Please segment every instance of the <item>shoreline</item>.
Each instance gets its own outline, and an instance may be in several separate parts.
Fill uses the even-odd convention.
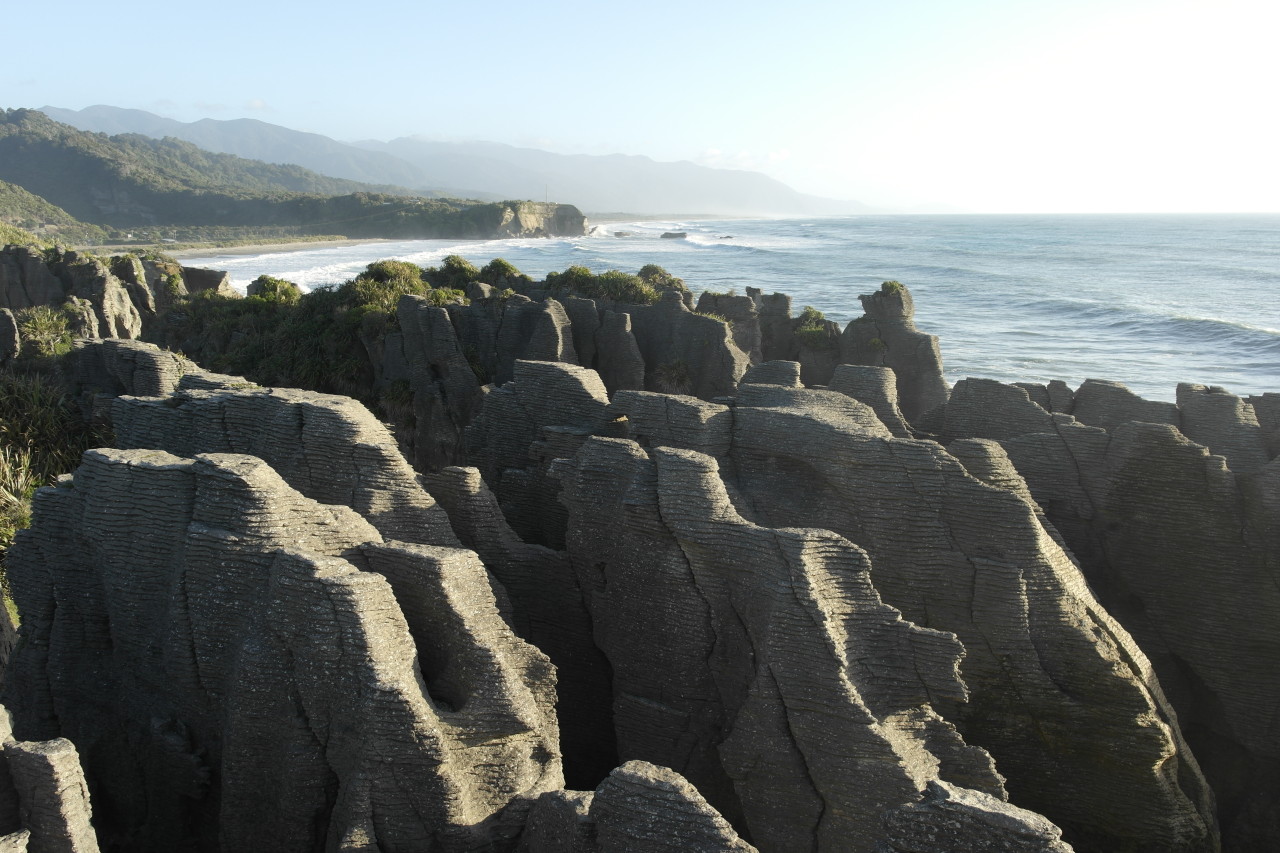
[[[181,260],[198,257],[233,256],[246,256],[262,254],[276,254],[297,251],[303,248],[335,248],[367,244],[401,242],[390,238],[360,238],[317,241],[300,241],[263,244],[248,244],[239,246],[221,247],[187,248],[164,252],[176,260]]]

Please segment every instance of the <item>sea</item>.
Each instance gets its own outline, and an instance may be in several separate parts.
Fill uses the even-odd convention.
[[[682,278],[693,292],[752,288],[791,294],[795,314],[808,304],[842,325],[862,314],[859,297],[891,279],[907,285],[915,299],[917,328],[939,337],[947,381],[981,376],[1005,382],[1064,380],[1074,388],[1087,378],[1117,380],[1148,399],[1173,400],[1178,382],[1219,385],[1240,396],[1280,391],[1280,215],[963,215],[604,222],[583,237],[478,241],[427,240],[316,247],[264,254],[184,256],[183,264],[227,270],[240,290],[261,273],[288,279],[306,290],[348,281],[374,260],[394,257],[428,267],[455,253],[479,266],[501,256],[535,279],[573,265],[635,272],[651,262]],[[684,232],[684,238],[663,238],[669,232]]]

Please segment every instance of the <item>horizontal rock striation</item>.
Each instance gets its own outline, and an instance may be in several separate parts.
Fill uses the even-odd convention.
[[[958,384],[946,411],[947,432],[976,434],[999,439],[1034,496],[1074,552],[1107,610],[1123,623],[1150,658],[1215,791],[1227,849],[1253,850],[1280,825],[1276,791],[1280,791],[1280,692],[1274,673],[1280,672],[1280,597],[1274,580],[1280,552],[1280,468],[1253,405],[1218,388],[1181,384],[1177,405],[1144,401],[1114,383],[1086,382],[1074,395],[1075,406],[1050,415],[1012,386],[969,380]]]
[[[9,712],[0,705],[0,852],[13,853],[97,853],[99,847],[91,822],[92,810],[78,754],[73,744],[63,737],[41,742],[20,742],[14,740]]]
[[[24,649],[15,657],[6,691],[19,737],[65,736],[79,746],[99,810],[98,831],[131,850],[170,850],[194,843],[209,849],[486,850],[514,842],[530,800],[561,785],[552,670],[545,657],[516,637],[499,617],[483,566],[471,551],[386,541],[348,507],[320,505],[288,487],[264,462],[249,456],[207,453],[191,460],[152,450],[90,450],[76,476],[38,494],[35,523],[13,546],[9,565],[23,616]]]
[[[228,295],[234,294],[225,273],[185,267],[175,263],[127,255],[105,261],[94,256],[60,248],[43,251],[30,246],[0,246],[0,307],[15,310],[37,306],[59,307],[68,304],[83,317],[76,330],[77,337],[137,339],[144,335],[163,336],[166,313],[178,297],[199,290],[213,290]]]
[[[520,853],[724,853],[753,853],[757,849],[743,841],[726,821],[708,805],[695,788],[672,770],[640,761],[631,761],[612,771],[594,792],[554,792],[542,795],[532,809],[519,849]]]
[[[160,449],[185,457],[209,452],[250,454],[266,461],[290,486],[316,501],[347,506],[360,513],[385,537],[426,544],[459,545],[444,512],[422,486],[418,476],[399,453],[389,432],[363,405],[349,398],[289,389],[268,389],[252,387],[181,391],[166,397],[123,396],[116,399],[109,410],[119,448]],[[199,375],[196,384],[210,384],[210,374]]]
[[[934,443],[894,438],[870,407],[839,393],[796,387],[797,372],[762,366],[741,387],[732,407],[656,394],[620,393],[606,410],[599,391],[587,409],[545,407],[538,425],[504,406],[483,415],[524,426],[489,435],[482,444],[509,447],[510,466],[494,465],[494,475],[503,479],[535,459],[541,472],[552,458],[574,458],[595,491],[580,499],[567,487],[562,499],[569,507],[566,541],[597,636],[614,669],[614,713],[621,757],[661,762],[670,749],[669,724],[681,732],[681,763],[671,763],[735,823],[749,817],[715,748],[726,710],[713,704],[679,709],[667,720],[664,701],[654,705],[645,691],[623,689],[631,677],[619,669],[638,635],[666,643],[671,619],[686,623],[703,603],[677,591],[688,573],[688,555],[641,517],[647,504],[645,450],[635,445],[587,468],[579,455],[619,430],[649,448],[688,446],[719,458],[726,499],[744,519],[771,529],[818,525],[866,549],[876,590],[915,623],[956,633],[970,651],[962,666],[970,701],[939,695],[934,704],[974,742],[993,752],[1015,803],[1043,812],[1088,848],[1211,850],[1216,842],[1210,796],[1145,657],[1121,627],[1097,604],[1076,567],[1045,527],[1016,471],[980,446],[967,452],[984,483]],[[690,671],[693,682],[673,695],[708,696],[710,674],[696,675],[707,655],[697,652],[712,629],[702,628],[702,640],[678,640],[669,660],[656,650],[650,682]],[[549,395],[532,391],[579,379],[581,368],[537,364],[538,384],[525,388],[531,399],[545,401]],[[596,599],[648,594],[664,604],[638,607],[632,622]],[[601,574],[611,563],[633,567],[626,584]],[[624,546],[623,524],[636,527],[637,544]],[[634,741],[657,751],[628,751]],[[555,462],[549,470],[568,483]],[[518,394],[519,381],[501,390]],[[608,506],[627,508],[619,518]]]
[[[654,448],[651,458],[633,442],[593,437],[572,461],[558,466],[570,515],[569,549],[595,621],[597,638],[614,669],[614,716],[621,754],[674,766],[725,813],[740,815],[759,849],[872,850],[876,840],[865,832],[889,806],[914,802],[926,782],[942,774],[1003,796],[1001,781],[986,753],[968,746],[928,705],[936,697],[965,695],[956,665],[963,651],[953,634],[918,628],[882,603],[870,583],[866,554],[832,532],[813,530],[769,530],[743,520],[731,506],[713,458],[692,451]],[[652,638],[641,648],[633,641],[638,635]]]

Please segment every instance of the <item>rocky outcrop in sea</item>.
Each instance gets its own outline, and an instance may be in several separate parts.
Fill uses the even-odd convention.
[[[143,342],[99,338],[79,344],[72,362],[86,413],[112,425],[115,447],[88,451],[79,470],[38,494],[33,522],[9,552],[9,575],[23,623],[3,687],[16,738],[74,745],[103,849],[483,851],[1202,851],[1263,849],[1279,825],[1280,605],[1273,576],[1280,556],[1280,394],[1242,400],[1221,389],[1183,385],[1175,405],[1141,400],[1114,383],[1027,385],[943,381],[939,341],[915,327],[910,291],[892,282],[862,300],[867,314],[843,329],[793,317],[785,295],[666,297],[649,307],[540,291],[536,282],[511,295],[474,285],[470,303],[439,306],[409,295],[398,304],[399,331],[373,351],[379,382],[407,381],[416,423],[402,442],[355,400],[214,375]]]

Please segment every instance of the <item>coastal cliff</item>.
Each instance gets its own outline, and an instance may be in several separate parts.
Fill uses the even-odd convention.
[[[390,416],[384,424],[355,399],[208,372],[151,344],[102,336],[78,342],[67,366],[84,409],[112,427],[112,447],[90,450],[74,474],[37,493],[34,517],[6,559],[23,625],[2,692],[18,739],[74,743],[102,843],[134,849],[720,851],[1247,851],[1266,843],[1277,823],[1280,620],[1269,574],[1280,557],[1280,403],[1186,384],[1173,405],[1144,401],[1111,382],[1013,386],[977,379],[946,386],[938,340],[915,327],[910,291],[894,282],[863,298],[866,315],[845,327],[792,312],[784,294],[693,297],[663,272],[600,281],[568,273],[537,283],[496,262],[484,269],[377,267],[350,290],[377,296],[377,307],[322,295],[364,365],[344,378]],[[232,338],[197,334],[190,315],[153,327],[204,344],[196,360],[227,355]],[[29,258],[23,280],[64,293],[58,266]],[[274,324],[295,322],[291,309],[255,296]]]

